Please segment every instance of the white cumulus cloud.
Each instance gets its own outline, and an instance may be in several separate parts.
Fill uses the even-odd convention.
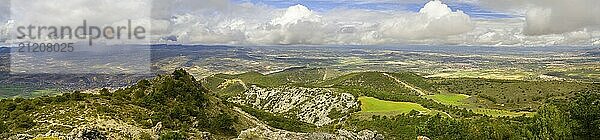
[[[600,5],[600,1],[596,0],[505,0],[501,1],[495,0],[474,0],[474,2],[495,10],[508,12],[525,17],[525,24],[523,27],[523,33],[527,35],[534,35],[557,34],[583,30],[583,28],[595,29],[600,28]]]
[[[374,44],[408,43],[433,38],[443,38],[447,36],[468,32],[473,29],[470,17],[461,11],[453,11],[440,1],[430,1],[418,13],[398,12],[393,13],[350,9],[339,9],[321,13],[313,11],[302,5],[295,5],[283,10],[273,9],[261,16],[270,17],[270,19],[257,20],[249,16],[234,16],[221,19],[213,17],[206,18],[201,15],[184,15],[183,18],[193,18],[193,21],[175,22],[178,29],[173,35],[179,36],[185,40],[197,43],[237,43],[260,44],[361,44],[365,45]],[[229,13],[237,13],[235,9]],[[253,7],[258,5],[250,5]]]
[[[383,21],[383,27],[380,29],[384,36],[394,38],[417,39],[436,37],[441,37],[464,33],[472,30],[473,28],[470,17],[466,14],[459,10],[454,12],[446,5],[438,1],[431,1],[425,5],[417,14],[405,16],[395,17],[390,20]]]
[[[250,33],[250,37],[251,41],[255,43],[265,44],[320,44],[324,43],[323,38],[327,36],[326,25],[322,20],[321,16],[308,9],[308,8],[302,5],[296,5],[290,7],[280,16],[273,19],[268,23],[259,28],[259,30],[254,32],[255,33]]]
[[[117,19],[132,18],[127,13],[135,13],[139,9],[151,7],[151,32],[158,38],[156,42],[175,42],[189,44],[277,45],[282,44],[326,44],[346,45],[411,44],[452,44],[475,45],[587,45],[598,44],[600,37],[600,13],[598,0],[531,0],[527,1],[517,0],[494,1],[490,0],[470,0],[448,1],[455,3],[460,2],[487,7],[492,10],[515,15],[515,17],[495,19],[472,18],[460,9],[453,10],[441,1],[437,0],[429,1],[416,12],[398,10],[394,11],[380,11],[376,10],[339,8],[315,11],[303,5],[296,5],[285,8],[277,8],[255,3],[237,3],[226,0],[154,0],[151,6],[135,4],[135,0],[127,2],[110,0],[121,6],[112,6],[105,2],[77,0],[62,3],[57,0],[42,0],[29,6],[46,10],[15,14],[18,20],[41,21],[45,23],[60,23],[74,21],[74,25],[81,24],[79,20],[71,20],[80,17],[94,17],[87,19],[107,22],[122,21]],[[373,3],[384,2],[371,0],[343,1],[341,2]],[[396,3],[418,3],[418,0],[411,0]],[[386,4],[396,2],[386,0]]]

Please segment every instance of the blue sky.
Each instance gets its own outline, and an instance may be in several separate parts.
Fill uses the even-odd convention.
[[[232,0],[237,3],[249,2],[257,4],[263,4],[278,8],[286,8],[294,5],[301,4],[313,10],[321,12],[326,11],[337,8],[362,9],[374,10],[389,11],[407,11],[416,12],[428,2],[427,0],[418,1],[412,2],[401,2],[401,0],[395,1],[382,0],[380,1],[369,1],[343,0],[276,0]],[[515,16],[489,10],[483,7],[468,3],[449,2],[448,5],[451,9],[455,10],[459,9],[463,11],[472,17],[477,18],[510,18]]]

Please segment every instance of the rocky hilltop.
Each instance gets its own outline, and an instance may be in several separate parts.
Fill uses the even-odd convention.
[[[337,93],[327,89],[319,88],[288,87],[276,88],[263,88],[253,85],[245,92],[240,96],[229,98],[230,101],[238,104],[251,106],[254,108],[263,110],[272,113],[294,115],[301,121],[319,126],[327,125],[337,120],[343,119],[345,115],[358,110],[359,105],[356,99],[353,95],[346,93]]]

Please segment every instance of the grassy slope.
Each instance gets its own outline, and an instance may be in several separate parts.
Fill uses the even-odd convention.
[[[397,72],[393,73],[390,73],[388,74],[404,82],[409,85],[413,86],[422,90],[433,92],[435,92],[436,91],[433,84],[429,81],[421,76],[418,75],[413,73],[407,72]]]
[[[385,112],[404,113],[408,113],[413,110],[425,112],[428,112],[432,111],[426,108],[425,108],[420,105],[415,103],[405,102],[396,102],[380,100],[372,97],[359,97],[359,99],[361,103],[361,111],[364,112]]]
[[[465,101],[469,104],[484,108],[488,108],[508,110],[518,111],[522,110],[527,111],[534,111],[548,99],[562,99],[572,97],[574,92],[599,86],[599,84],[579,83],[573,82],[551,81],[526,81],[506,80],[472,79],[463,78],[459,79],[437,79],[431,80],[436,84],[437,89],[445,93],[465,94],[475,97]]]
[[[322,87],[329,87],[336,88],[341,90],[355,95],[356,96],[366,96],[377,97],[381,95],[418,95],[410,89],[402,85],[397,83],[392,79],[386,76],[379,72],[363,72],[359,73],[353,73],[345,75],[326,81],[317,84]]]
[[[366,72],[354,73],[343,75],[339,72],[326,69],[292,69],[284,71],[266,75],[255,72],[251,72],[235,75],[219,74],[206,78],[204,82],[207,88],[214,91],[222,90],[217,88],[217,87],[227,80],[239,80],[243,82],[247,85],[255,85],[263,87],[273,87],[290,86],[311,87],[335,88],[346,92],[351,93],[357,96],[367,96],[375,94],[386,94],[409,95],[417,95],[414,91],[402,85],[397,83],[392,79],[379,72]],[[392,75],[410,84],[427,90],[432,89],[432,85],[425,80],[423,78],[411,73],[392,73]]]
[[[257,72],[249,72],[235,75],[219,74],[211,77],[210,76],[211,80],[222,79],[228,79],[230,80],[235,79],[240,80],[244,82],[248,85],[255,85],[263,87],[278,87],[286,85],[293,86],[303,86],[308,87],[313,86],[322,81],[332,79],[330,78],[338,76],[342,74],[336,71],[325,69],[291,69],[280,72],[265,75]]]
[[[525,114],[530,116],[534,114],[530,112],[514,112],[505,110],[491,109],[481,108],[466,103],[467,99],[471,97],[470,96],[462,94],[437,94],[435,95],[430,95],[426,97],[434,100],[443,104],[455,106],[468,109],[473,111],[474,113],[493,116],[495,117],[504,116],[521,116]]]
[[[456,106],[462,106],[467,105],[464,103],[464,99],[465,100],[470,97],[470,96],[462,94],[437,94],[433,95],[430,95],[426,96],[426,97],[437,101],[443,104],[451,105]]]

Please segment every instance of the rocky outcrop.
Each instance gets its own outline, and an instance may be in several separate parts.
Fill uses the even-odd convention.
[[[384,135],[368,130],[364,130],[357,133],[352,132],[344,130],[338,130],[335,134],[315,132],[313,133],[301,133],[271,128],[264,126],[259,126],[254,128],[245,130],[241,132],[237,139],[240,140],[261,139],[282,140],[289,140],[287,139],[296,140],[380,140],[384,139]]]
[[[11,137],[8,139],[15,140],[24,140],[36,138],[54,138],[64,140],[96,140],[119,139],[139,139],[142,132],[154,139],[158,139],[162,128],[162,123],[158,122],[156,126],[155,126],[150,130],[143,129],[142,131],[129,129],[127,130],[118,130],[118,128],[103,128],[95,126],[81,126],[73,129],[68,133],[63,133],[51,130],[44,134],[40,134],[34,137],[34,136],[26,134],[19,134]],[[211,133],[207,132],[200,132],[196,133],[189,133],[189,139],[208,140],[212,138]]]
[[[13,140],[28,140],[34,138],[34,136],[27,134],[19,134],[12,136],[8,139]]]
[[[245,92],[241,96],[230,98],[229,101],[240,104],[246,105],[272,113],[285,114],[289,114],[294,115],[301,121],[317,125],[318,126],[322,126],[343,118],[344,114],[348,114],[358,109],[358,103],[353,95],[346,93],[336,93],[328,89],[316,88],[289,87],[277,88],[263,88],[253,85]]]
[[[342,139],[357,140],[380,140],[384,139],[384,136],[373,131],[368,130],[364,130],[357,132],[359,133],[354,133],[349,131],[340,129],[337,132],[339,136],[338,137]]]
[[[152,127],[152,129],[144,129],[124,123],[125,122],[110,119],[108,120],[102,119],[98,119],[94,122],[90,122],[74,127],[68,132],[61,132],[50,129],[49,131],[44,134],[39,134],[35,136],[35,138],[42,138],[49,137],[56,138],[64,140],[89,140],[116,139],[120,139],[139,138],[142,134],[146,134],[153,138],[157,138],[161,130],[162,124],[161,122],[158,122],[156,126]],[[27,135],[24,134],[19,137],[14,136],[10,139],[23,139],[22,137]],[[32,135],[31,138],[34,138]]]
[[[106,132],[101,131],[97,128],[85,127],[79,127],[81,128],[76,128],[71,131],[71,132],[67,133],[63,133],[51,130],[44,134],[37,135],[35,138],[52,138],[64,140],[104,140],[108,139]],[[32,139],[35,137],[27,134],[18,134],[14,136],[9,138],[9,139],[14,140],[19,140]]]

